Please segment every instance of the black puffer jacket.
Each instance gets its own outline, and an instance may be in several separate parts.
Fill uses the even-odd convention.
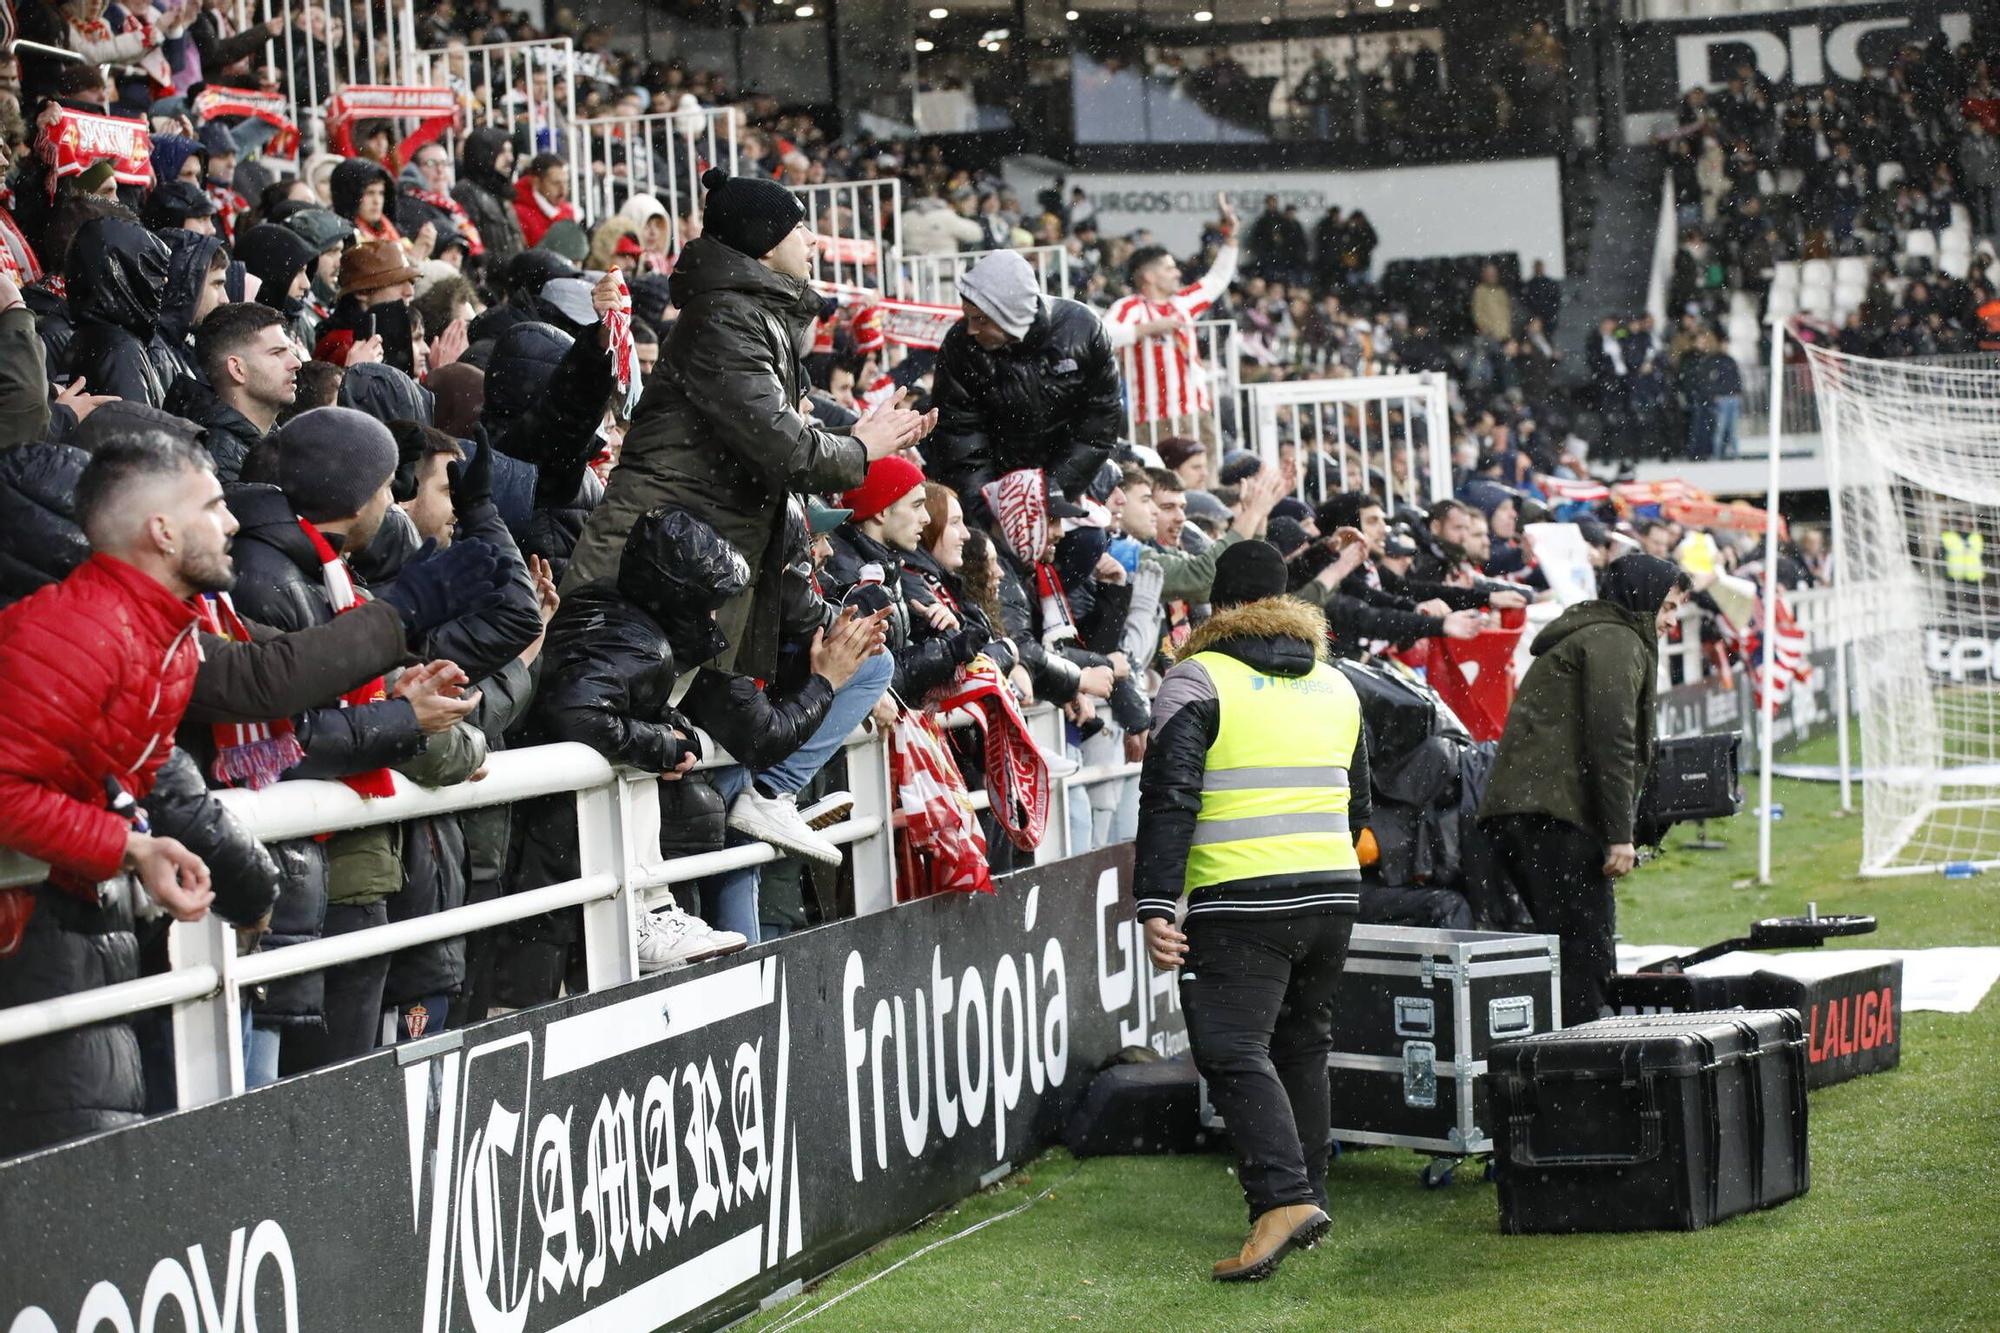
[[[94,218],[77,230],[66,272],[68,298],[75,326],[67,357],[71,376],[84,378],[92,394],[108,394],[157,407],[162,404],[169,381],[162,378],[148,350],[158,330],[171,253],[165,243],[135,222],[116,217]]]
[[[1049,650],[1042,642],[1039,601],[1030,595],[1027,582],[1009,557],[996,548],[997,594],[1002,615],[1004,637],[1013,640],[1021,664],[1029,674],[1037,701],[1059,705],[1070,703],[1078,695],[1083,667],[1104,664],[1102,659],[1071,652]]]
[[[338,405],[363,412],[385,425],[395,421],[415,421],[426,426],[433,424],[435,400],[430,390],[419,384],[407,373],[382,363],[365,363],[350,368],[342,378],[338,396]]]
[[[1101,321],[1086,305],[1060,298],[1045,298],[1025,337],[991,352],[976,345],[962,320],[945,337],[937,361],[932,398],[940,414],[938,429],[924,451],[935,475],[958,492],[969,516],[983,521],[989,514],[979,488],[1008,472],[1031,467],[1046,471],[1050,488],[1074,498],[1082,494],[1101,465],[1111,457],[1126,425],[1120,381],[1113,352]]]
[[[203,427],[206,431],[204,442],[215,464],[218,479],[226,485],[239,481],[247,456],[267,437],[255,425],[221,399],[212,387],[200,379],[184,375],[173,380],[164,404],[165,410]]]
[[[829,535],[833,550],[822,572],[822,586],[829,597],[839,602],[853,598],[863,614],[876,612],[884,603],[890,607],[887,645],[897,664],[891,686],[900,698],[915,707],[927,694],[948,684],[957,668],[977,656],[991,637],[990,630],[980,623],[966,623],[951,634],[939,633],[921,613],[912,611],[904,578],[904,555],[873,539],[849,522]],[[863,570],[870,565],[880,568],[882,579],[879,594],[860,586]],[[933,600],[926,591],[922,601]]]
[[[452,197],[460,204],[479,231],[485,251],[483,262],[489,274],[525,249],[524,239],[513,206],[513,182],[494,170],[494,162],[509,140],[506,130],[488,127],[471,131],[465,138]]]
[[[89,545],[71,515],[75,487],[91,457],[83,450],[65,445],[39,443],[0,453],[0,605],[12,604],[46,584],[59,581],[89,557]]]
[[[670,283],[681,312],[642,400],[603,502],[587,525],[566,582],[574,585],[611,575],[630,530],[645,513],[666,502],[688,506],[745,556],[758,578],[751,592],[723,612],[724,630],[732,642],[733,668],[770,680],[778,658],[784,560],[784,517],[790,492],[840,491],[861,484],[867,468],[862,442],[822,428],[798,410],[809,384],[802,361],[821,302],[814,289],[706,236],[684,248]]]
[[[990,637],[981,652],[995,662],[1003,675],[1019,664],[1015,645],[1004,636],[1004,629],[994,624],[984,609],[968,593],[958,575],[945,570],[925,548],[903,556],[904,584],[907,599],[913,601],[927,598],[945,605],[964,626],[978,626]]]
[[[72,351],[75,333],[74,319],[67,301],[40,284],[31,284],[21,289],[24,304],[34,317],[37,334],[42,342],[45,353],[45,363],[50,374],[70,373]]]

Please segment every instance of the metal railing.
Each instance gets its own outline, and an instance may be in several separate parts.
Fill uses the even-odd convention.
[[[1781,433],[1790,436],[1810,436],[1820,434],[1821,424],[1810,368],[1805,362],[1788,363],[1781,372]],[[1768,372],[1745,375],[1740,433],[1747,441],[1768,432],[1771,389]],[[2000,355],[1986,351],[1907,358],[1910,363],[1949,369],[2000,372]]]
[[[675,225],[670,228],[670,253],[678,253],[681,242],[678,218],[697,210],[702,196],[699,177],[708,167],[721,167],[735,174],[741,164],[738,137],[741,116],[732,108],[720,107],[684,111],[596,117],[572,122],[569,157],[573,196],[587,225],[595,227],[619,212],[635,195],[650,195],[662,205]]]
[[[903,265],[898,241],[901,209],[901,181],[895,179],[865,180],[791,187],[805,206],[807,226],[821,239],[813,257],[813,281],[871,288],[888,297],[902,297]]]
[[[583,909],[582,941],[588,990],[595,991],[637,980],[636,913],[679,884],[780,859],[780,852],[761,842],[678,858],[661,858],[657,776],[617,768],[581,743],[558,743],[492,754],[483,780],[430,789],[398,777],[393,796],[366,799],[338,781],[299,780],[215,793],[252,835],[269,843],[574,793],[576,798],[579,874],[573,879],[361,931],[239,956],[233,929],[214,912],[198,923],[175,923],[168,934],[170,971],[0,1011],[0,1046],[160,1008],[170,1008],[179,1105],[186,1109],[243,1092],[243,989],[577,906]],[[881,734],[857,731],[844,744],[853,813],[822,835],[849,850],[857,914],[894,907],[894,806],[887,742]],[[1069,844],[1069,805],[1072,791],[1134,775],[1138,764],[1116,764],[1074,772],[1056,783],[1047,835],[1034,860],[1042,865],[1085,850]],[[1041,705],[1025,715],[1036,743],[1051,755],[1065,752],[1064,719],[1060,711]],[[47,867],[0,848],[0,888],[39,882]],[[703,771],[735,762],[707,741]],[[985,792],[973,794],[975,808],[986,808]],[[970,718],[954,715],[945,725],[967,725]]]
[[[451,46],[439,49],[417,49],[410,53],[408,79],[415,84],[450,87],[460,95],[463,108],[461,123],[444,139],[453,161],[457,161],[459,132],[488,126],[510,131],[524,124],[535,151],[564,151],[576,120],[575,77],[577,54],[569,37],[540,40]]]
[[[1400,504],[1424,506],[1451,494],[1449,385],[1442,372],[1420,373],[1249,385],[1245,392],[1252,450],[1269,463],[1282,463],[1284,449],[1291,449],[1298,494],[1310,503],[1341,491],[1364,489],[1380,494],[1390,511]]]
[[[984,257],[986,252],[905,256],[900,259],[901,298],[925,304],[956,305],[960,302],[957,284],[961,276]],[[1068,252],[1064,246],[1036,246],[1016,249],[1034,270],[1040,287],[1045,295],[1065,298],[1073,296]]]
[[[389,0],[385,3],[342,7],[338,13],[331,3],[307,3],[302,0],[236,0],[230,17],[239,32],[274,18],[282,19],[282,32],[266,41],[263,62],[275,68],[304,140],[301,157],[324,149],[323,119],[316,113],[336,91],[350,84],[406,84],[420,81],[413,63],[418,52],[413,0]],[[207,72],[213,79],[220,71]]]
[[[1244,438],[1243,338],[1235,322],[1229,319],[1206,319],[1193,322],[1195,346],[1188,368],[1198,379],[1195,413],[1182,416],[1153,415],[1140,420],[1139,377],[1132,373],[1135,353],[1119,352],[1126,394],[1128,439],[1154,447],[1166,439],[1181,435],[1196,438],[1208,448],[1212,469],[1219,469],[1223,451]]]

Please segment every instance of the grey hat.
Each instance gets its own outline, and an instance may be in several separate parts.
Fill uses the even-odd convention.
[[[1186,514],[1191,519],[1205,519],[1226,522],[1232,518],[1229,509],[1213,494],[1204,490],[1187,492],[1185,502]]]
[[[1039,310],[1040,292],[1033,269],[1021,255],[1011,250],[991,251],[959,278],[958,289],[962,298],[973,303],[1011,337],[1019,339],[1027,334]]]
[[[388,428],[365,413],[343,407],[322,407],[298,415],[276,433],[278,485],[300,516],[314,523],[356,515],[393,476],[399,461],[398,447]]]

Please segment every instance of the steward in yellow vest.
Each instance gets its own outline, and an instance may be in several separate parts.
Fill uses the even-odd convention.
[[[1332,998],[1358,907],[1356,842],[1370,813],[1368,761],[1358,698],[1345,677],[1327,661],[1327,626],[1321,610],[1285,596],[1286,566],[1276,547],[1255,539],[1232,546],[1219,557],[1211,601],[1216,613],[1189,640],[1154,701],[1153,725],[1141,778],[1135,876],[1137,910],[1155,966],[1180,969],[1180,989],[1193,1055],[1236,1146],[1252,1231],[1241,1252],[1213,1266],[1219,1280],[1261,1279],[1293,1249],[1312,1247],[1327,1230],[1325,1182],[1330,1116],[1326,1064],[1332,1041]],[[1184,894],[1188,901],[1184,931],[1175,924]]]

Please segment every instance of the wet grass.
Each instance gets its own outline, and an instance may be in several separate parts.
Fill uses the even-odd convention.
[[[1285,1330],[1532,1330],[1677,1326],[1726,1329],[1989,1329],[2000,1325],[2000,1202],[1992,1164],[2000,1144],[2000,1000],[1992,996],[1972,1015],[1910,1014],[1904,1024],[1901,1068],[1814,1093],[1811,1103],[1811,1191],[1802,1199],[1698,1233],[1509,1238],[1499,1234],[1494,1189],[1471,1174],[1446,1190],[1420,1190],[1416,1155],[1387,1149],[1347,1154],[1333,1166],[1334,1231],[1317,1251],[1290,1259],[1271,1282],[1231,1288],[1207,1280],[1207,1266],[1242,1243],[1242,1199],[1223,1157],[1076,1159],[1052,1150],[1009,1179],[872,1252],[750,1327],[770,1330],[801,1319],[806,1330],[1127,1328]],[[1996,878],[1858,880],[1859,816],[1841,817],[1836,786],[1780,782],[1772,887],[1754,887],[1757,829],[1747,816],[1720,830],[1726,852],[1670,851],[1635,874],[1621,893],[1620,928],[1630,941],[1706,944],[1761,916],[1793,913],[1814,899],[1823,911],[1874,912],[1883,927],[1855,947],[2000,944]],[[1033,1200],[1032,1206],[952,1245],[911,1259],[926,1246]]]

